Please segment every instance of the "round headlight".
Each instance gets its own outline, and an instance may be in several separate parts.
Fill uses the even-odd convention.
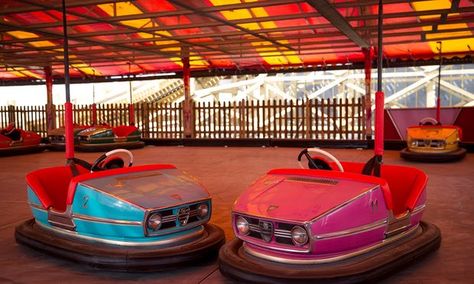
[[[204,204],[200,204],[197,209],[197,213],[199,217],[203,218],[204,217],[208,214],[209,210],[209,208],[207,204],[203,203]]]
[[[151,230],[155,231],[159,230],[162,224],[162,218],[160,214],[153,214],[148,220],[148,226]]]
[[[295,245],[299,245],[300,246],[305,245],[308,241],[308,235],[305,229],[299,226],[295,226],[291,231],[292,240]]]
[[[249,232],[249,225],[248,221],[244,218],[240,216],[239,216],[236,221],[236,225],[237,229],[240,234],[247,235]]]

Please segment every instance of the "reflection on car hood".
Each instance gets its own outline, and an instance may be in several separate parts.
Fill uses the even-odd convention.
[[[91,179],[79,182],[84,185],[106,193],[128,202],[146,209],[162,208],[209,198],[208,192],[193,179],[176,169],[161,169],[159,170],[154,170],[139,172],[128,173]]]
[[[53,136],[64,136],[65,134],[65,129],[64,127],[60,127],[60,128],[53,129],[48,131],[48,135]],[[89,126],[75,125],[73,127],[73,133],[75,134],[80,131],[88,127]]]
[[[234,205],[234,210],[241,213],[266,218],[302,222],[311,220],[353,199],[376,186],[375,184],[346,179],[336,179],[291,175],[273,175],[269,174],[260,179],[244,192]]]
[[[78,133],[78,135],[83,136],[89,136],[104,132],[104,131],[111,130],[112,128],[108,126],[94,126],[96,127],[91,127],[83,130]]]

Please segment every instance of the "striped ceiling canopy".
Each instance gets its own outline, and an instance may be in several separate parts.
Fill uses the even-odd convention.
[[[377,46],[377,0],[198,0],[194,1],[180,0],[157,1],[145,0],[128,1],[112,0],[66,0],[71,78],[79,80],[133,75],[140,76],[167,74],[179,75],[183,67],[182,58],[189,57],[191,70],[195,74],[216,74],[220,72],[265,72],[335,66],[360,66],[364,60],[363,49]],[[474,51],[474,2],[470,0],[441,0],[419,1],[384,0],[384,42],[383,55],[386,62],[410,62],[432,60],[437,58],[441,41],[444,58],[471,58]],[[52,68],[53,78],[63,78],[63,36],[61,0],[1,0],[0,5],[0,81],[45,80],[45,67]]]

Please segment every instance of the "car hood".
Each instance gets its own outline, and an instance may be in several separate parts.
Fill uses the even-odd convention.
[[[53,129],[48,131],[48,135],[51,136],[64,136],[65,134],[65,129],[64,127],[60,127],[60,128]],[[73,127],[73,133],[75,134],[80,131],[88,127],[89,126],[75,125]]]
[[[135,171],[133,172],[81,180],[80,184],[112,196],[118,199],[146,209],[150,209],[165,208],[210,198],[209,193],[191,177],[174,168],[172,169],[161,169],[141,171],[137,171],[135,166]]]
[[[265,218],[301,222],[309,221],[345,204],[379,185],[378,184],[359,181],[352,179],[337,178],[329,177],[319,170],[298,170],[301,174],[268,174],[260,179],[247,189],[239,198],[234,205],[234,211],[252,216],[257,216]],[[319,171],[322,175],[320,176],[316,175]]]
[[[409,139],[432,140],[445,140],[449,137],[453,135],[457,135],[458,131],[457,127],[449,126],[412,126],[407,129],[407,136]]]

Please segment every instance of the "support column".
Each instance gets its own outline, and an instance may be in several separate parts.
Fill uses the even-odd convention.
[[[194,119],[192,108],[192,100],[190,96],[190,68],[189,55],[189,51],[187,47],[183,47],[182,52],[183,74],[184,96],[183,110],[184,126],[184,138],[194,138],[194,129],[193,125]]]
[[[55,112],[53,102],[52,90],[53,86],[52,70],[51,66],[46,66],[45,68],[44,66],[44,71],[46,83],[46,92],[47,96],[46,113],[46,120],[47,130],[48,132],[53,129],[56,128],[55,122],[56,122]]]
[[[365,88],[366,92],[365,95],[365,132],[367,141],[372,139],[372,112],[371,108],[372,104],[371,91],[371,77],[372,65],[374,54],[374,49],[371,45],[371,47],[362,49],[365,57],[364,67],[365,73]]]
[[[69,62],[69,51],[67,27],[66,4],[65,0],[62,0],[62,10],[63,26],[63,30],[64,48],[63,46],[64,54],[64,68],[65,90],[66,97],[65,108],[65,136],[66,148],[65,150],[68,163],[72,162],[74,158],[74,145],[73,122],[73,109],[70,97],[70,85]]]
[[[382,86],[383,62],[383,1],[379,0],[378,5],[378,37],[377,60],[377,91],[375,95],[375,107],[376,111],[375,118],[375,143],[374,147],[375,157],[374,157],[377,161],[378,166],[374,169],[374,175],[380,177],[380,165],[383,163],[384,145],[384,97],[385,97]]]
[[[92,126],[98,125],[97,124],[97,108],[95,103],[94,102],[91,106],[91,114],[92,122],[91,120]]]
[[[92,126],[93,126],[97,125],[97,109],[95,101],[95,83],[92,84],[93,102],[91,106],[91,122]],[[94,72],[94,82],[95,80],[95,70]]]
[[[135,116],[133,100],[133,92],[132,83],[131,68],[131,64],[129,61],[128,65],[129,63],[129,94],[130,98],[129,107],[129,125],[135,125]]]

